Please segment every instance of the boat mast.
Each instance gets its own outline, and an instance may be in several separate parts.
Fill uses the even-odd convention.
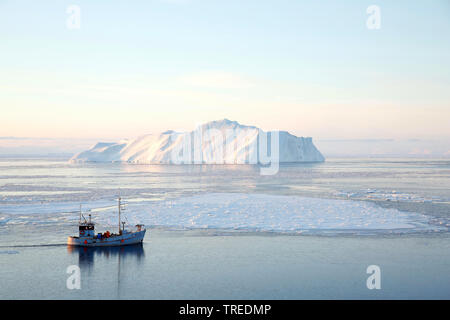
[[[81,224],[82,210],[82,206],[80,203],[79,221],[79,224]]]
[[[121,211],[121,201],[120,203],[121,199],[119,195],[118,202],[118,219],[119,233],[120,235],[121,229],[121,221],[120,217]]]

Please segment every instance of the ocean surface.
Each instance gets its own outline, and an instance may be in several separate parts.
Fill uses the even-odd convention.
[[[450,299],[450,161],[423,159],[327,159],[325,163],[305,164],[282,164],[277,175],[262,176],[258,167],[249,165],[158,165],[69,163],[64,159],[4,159],[0,160],[0,299],[344,299],[351,298],[374,299]],[[120,194],[126,205],[124,220],[129,226],[142,222],[148,227],[144,245],[136,247],[75,249],[66,246],[67,235],[76,235],[80,206],[84,217],[91,215],[99,232],[117,229],[117,198]],[[369,290],[366,285],[369,265],[378,265],[381,271],[381,289]],[[67,289],[67,268],[72,265],[79,266],[81,271],[81,289]]]

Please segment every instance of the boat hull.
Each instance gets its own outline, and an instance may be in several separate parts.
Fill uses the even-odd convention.
[[[101,239],[90,237],[68,237],[68,242],[66,243],[70,246],[95,247],[118,246],[132,245],[135,244],[142,243],[145,235],[146,230],[135,232],[128,232],[121,235],[114,236],[107,238],[101,238]]]

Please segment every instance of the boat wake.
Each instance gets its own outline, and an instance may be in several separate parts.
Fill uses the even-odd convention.
[[[54,247],[63,246],[67,246],[67,244],[65,243],[56,243],[52,244],[42,244],[18,245],[12,245],[0,246],[0,250],[2,248],[20,248],[45,247]]]

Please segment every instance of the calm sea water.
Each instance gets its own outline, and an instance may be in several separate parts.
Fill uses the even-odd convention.
[[[26,298],[63,299],[118,298],[122,299],[219,298],[227,299],[262,298],[278,299],[315,298],[450,298],[450,236],[450,161],[439,160],[383,159],[329,159],[326,163],[282,165],[278,174],[273,176],[261,176],[256,166],[193,166],[94,164],[69,164],[65,160],[31,159],[0,159],[0,299]],[[369,202],[380,208],[396,209],[403,213],[420,214],[427,217],[430,228],[408,232],[376,232],[365,235],[353,232],[320,233],[293,235],[289,233],[242,231],[236,233],[218,228],[188,228],[148,225],[149,230],[143,246],[102,249],[70,249],[64,244],[67,236],[76,233],[77,211],[80,203],[95,216],[114,210],[115,199],[119,193],[131,206],[173,200],[196,195],[223,193],[294,196]],[[381,267],[382,290],[370,290],[366,288],[367,266],[375,264]],[[70,264],[80,266],[82,279],[80,291],[66,288],[67,268]],[[131,209],[127,214],[131,221],[133,213]]]

